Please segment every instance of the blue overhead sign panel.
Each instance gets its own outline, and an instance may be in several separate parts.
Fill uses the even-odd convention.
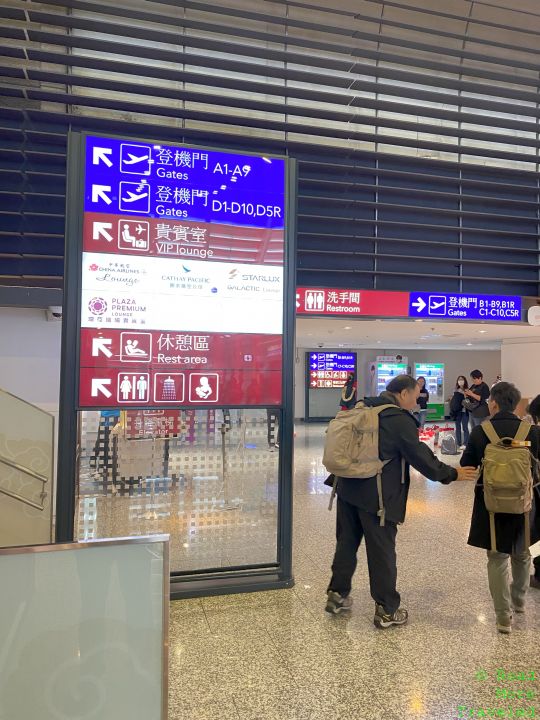
[[[124,141],[119,139],[89,136],[87,140],[85,210],[89,212],[120,214],[230,224],[243,224],[260,228],[282,228],[284,224],[284,160],[253,155],[244,155],[176,146]]]
[[[310,369],[316,370],[350,372],[354,372],[356,367],[356,353],[350,353],[322,352],[318,353],[314,352],[310,354]]]
[[[418,292],[410,292],[409,317],[416,318],[444,319],[459,320],[507,321],[521,322],[521,297],[517,296],[436,293]]]

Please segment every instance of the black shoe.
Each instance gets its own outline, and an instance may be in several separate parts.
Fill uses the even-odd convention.
[[[384,629],[394,625],[403,625],[407,623],[408,619],[408,611],[403,608],[398,608],[393,614],[387,613],[381,605],[377,604],[374,619],[374,625],[380,629]]]
[[[540,589],[540,578],[533,574],[530,578],[530,587],[538,589]]]
[[[326,604],[325,611],[332,614],[337,614],[341,612],[351,610],[353,601],[349,596],[345,597],[341,596],[339,593],[332,591],[328,591],[327,603]]]

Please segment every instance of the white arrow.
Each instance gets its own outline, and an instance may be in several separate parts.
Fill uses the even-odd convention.
[[[93,338],[92,343],[92,356],[97,357],[101,351],[106,357],[112,357],[113,353],[109,350],[108,346],[112,345],[112,340],[104,338]]]
[[[417,312],[419,313],[423,311],[427,305],[425,301],[420,296],[417,301],[412,303],[412,307],[417,308]]]
[[[100,392],[106,397],[109,398],[113,395],[106,386],[111,384],[112,380],[106,379],[92,378],[91,397],[97,397]]]
[[[92,202],[97,202],[99,198],[103,199],[107,204],[111,204],[112,200],[105,194],[111,191],[111,186],[97,185],[92,185]]]
[[[93,240],[98,240],[101,235],[107,242],[111,242],[113,238],[107,230],[112,229],[112,223],[108,223],[104,222],[94,221],[93,224]]]
[[[112,167],[113,163],[107,156],[112,154],[112,148],[93,147],[93,164],[98,165],[101,161],[105,163],[108,167]]]

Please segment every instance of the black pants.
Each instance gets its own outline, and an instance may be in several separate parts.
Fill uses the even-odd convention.
[[[394,613],[400,605],[400,596],[396,589],[397,571],[395,546],[397,533],[397,525],[387,521],[382,528],[376,515],[366,512],[338,497],[336,533],[337,543],[332,569],[332,576],[328,589],[337,592],[343,596],[350,594],[352,578],[357,564],[357,551],[363,537],[365,537],[371,595],[374,601],[383,606],[386,612]]]
[[[540,580],[540,555],[534,557],[533,562],[534,570],[534,574],[537,579]]]

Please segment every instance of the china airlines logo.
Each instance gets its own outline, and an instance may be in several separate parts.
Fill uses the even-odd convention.
[[[89,270],[94,272],[98,270],[99,266],[96,264],[94,263],[89,266]]]

